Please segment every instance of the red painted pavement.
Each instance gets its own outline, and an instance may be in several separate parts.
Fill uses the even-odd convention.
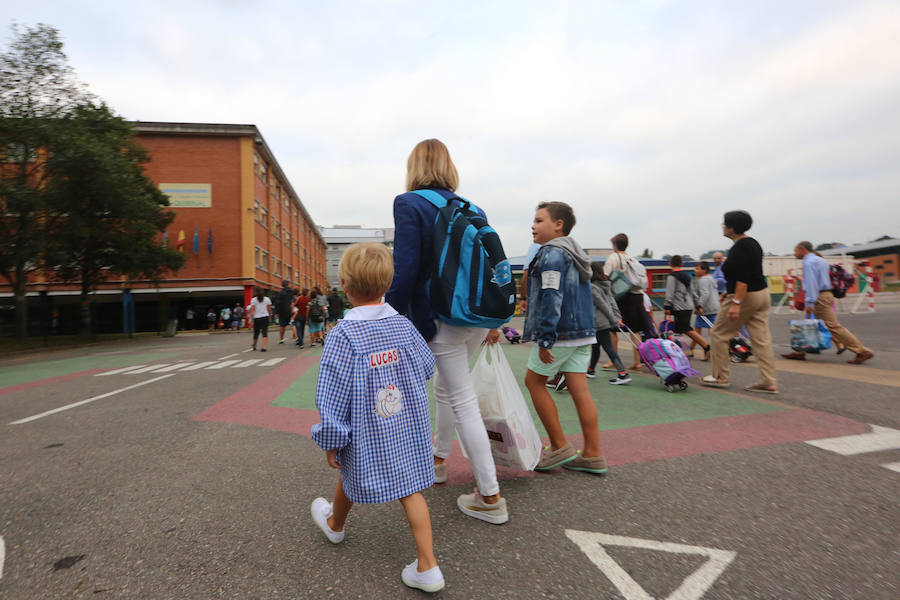
[[[0,388],[0,395],[17,392],[23,390],[64,381],[101,373],[105,371],[112,370],[107,368],[100,368],[98,369],[88,370],[49,378],[31,382]]]
[[[843,417],[808,409],[790,409],[776,412],[716,418],[605,431],[601,431],[601,444],[608,462],[612,466],[789,443],[869,432],[869,426]],[[316,364],[318,356],[295,358],[217,404],[196,416],[195,420],[245,424],[308,436],[311,426],[319,421],[317,411],[271,406],[271,402],[281,394],[305,371]],[[448,463],[448,484],[456,484],[474,481],[468,461],[462,457],[459,444],[455,441]],[[502,479],[540,475],[498,466],[498,476]],[[581,446],[581,435],[566,436],[577,447]]]

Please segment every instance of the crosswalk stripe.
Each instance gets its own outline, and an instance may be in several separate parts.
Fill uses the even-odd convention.
[[[226,360],[228,361],[223,361],[206,368],[208,369],[222,369],[231,365],[241,362],[240,360]]]
[[[191,371],[200,369],[211,365],[216,364],[217,361],[206,361],[204,362],[200,362],[184,368],[182,371]]]
[[[131,371],[135,369],[139,369],[147,365],[131,365],[133,366],[126,367],[105,372],[96,374],[95,376],[106,376],[124,373]]]
[[[890,470],[900,473],[900,462],[894,462],[896,463],[891,463],[880,465],[883,467]]]
[[[279,363],[280,362],[286,360],[285,356],[280,358],[275,358],[267,360],[259,364],[258,366],[272,366]]]
[[[164,372],[168,372],[177,370],[187,366],[193,364],[193,360],[188,362],[178,363],[152,371],[152,372],[157,373]]]
[[[162,364],[152,365],[139,369],[127,372],[130,374],[136,374],[143,373],[155,370],[164,367],[169,366],[169,363]]]
[[[888,450],[900,449],[900,430],[873,425],[870,433],[807,441],[807,444],[846,456]]]
[[[250,366],[257,363],[261,361],[263,359],[249,359],[234,365],[232,368],[242,368]]]

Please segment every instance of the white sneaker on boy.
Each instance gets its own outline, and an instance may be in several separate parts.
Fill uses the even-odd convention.
[[[445,582],[441,572],[438,566],[432,568],[423,572],[417,572],[417,559],[403,569],[401,576],[403,583],[412,588],[416,588],[428,592],[436,592],[444,588]]]
[[[328,525],[327,520],[333,513],[332,504],[323,498],[318,496],[311,504],[311,514],[314,521],[331,543],[337,544],[343,541],[344,537],[344,532],[335,532]]]

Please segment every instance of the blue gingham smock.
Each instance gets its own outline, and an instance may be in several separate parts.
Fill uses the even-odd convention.
[[[337,449],[344,491],[351,501],[357,503],[380,503],[399,499],[432,486],[434,482],[433,453],[426,382],[433,376],[435,360],[425,341],[410,321],[386,304],[357,307],[348,312],[328,335],[320,363],[316,394],[316,403],[322,421],[311,428],[312,439],[324,450]]]

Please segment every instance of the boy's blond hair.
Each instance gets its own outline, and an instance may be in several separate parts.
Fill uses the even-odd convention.
[[[412,151],[408,159],[406,185],[407,191],[433,187],[455,191],[459,180],[458,173],[447,148],[439,139],[427,139],[417,144]]]
[[[357,243],[348,247],[342,257],[338,267],[338,275],[345,293],[359,300],[368,301],[381,298],[390,287],[394,273],[392,254],[384,244],[374,243]]]

